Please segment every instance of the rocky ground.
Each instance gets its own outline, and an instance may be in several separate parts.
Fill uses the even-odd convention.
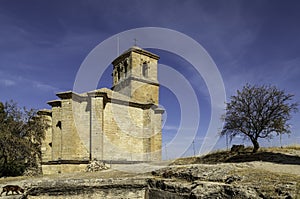
[[[175,161],[168,161],[156,163],[116,166],[112,169],[90,173],[64,174],[49,176],[26,178],[25,177],[0,179],[0,185],[3,186],[7,184],[18,184],[26,189],[26,194],[22,195],[12,195],[8,196],[2,195],[2,198],[98,198],[173,198],[177,199],[186,198],[284,198],[300,198],[300,157],[298,149],[282,151],[275,151],[261,150],[259,153],[252,155],[246,151],[234,154],[227,152],[220,152],[201,157],[182,158]]]

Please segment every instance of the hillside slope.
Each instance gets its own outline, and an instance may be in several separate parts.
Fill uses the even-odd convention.
[[[65,174],[28,178],[24,177],[12,178],[1,178],[0,183],[1,187],[7,184],[18,184],[26,189],[25,195],[12,195],[6,196],[3,194],[2,198],[88,198],[173,198],[177,199],[190,198],[300,198],[300,166],[299,162],[300,158],[298,149],[265,149],[256,154],[248,153],[247,149],[239,153],[231,153],[226,151],[213,153],[206,156],[199,157],[181,158],[171,162],[169,161],[154,163],[117,166],[108,170],[92,173],[83,173]]]

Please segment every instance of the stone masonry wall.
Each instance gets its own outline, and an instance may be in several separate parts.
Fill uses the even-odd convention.
[[[159,92],[159,86],[156,85],[146,84],[143,82],[132,80],[131,85],[131,97],[136,100],[145,103],[151,103],[158,104]]]
[[[76,125],[78,126],[82,123],[77,121],[75,125],[75,123],[73,111],[76,107],[73,108],[72,99],[65,99],[67,100],[62,100],[62,116],[61,120],[62,126],[62,155],[61,159],[68,160],[77,160],[88,159],[88,150],[83,144],[79,133],[81,131],[77,131]],[[82,122],[83,124],[86,122]],[[81,110],[83,109],[78,109]]]
[[[151,142],[151,156],[152,154],[151,160],[154,161],[161,161],[162,159],[162,112],[158,112],[154,111],[151,118],[152,122],[152,129]]]
[[[61,99],[48,102],[52,107],[52,130],[46,131],[46,138],[42,147],[43,153],[43,162],[65,160],[72,160],[79,161],[92,159],[103,160],[152,161],[161,160],[161,147],[162,137],[161,126],[162,112],[156,108],[159,103],[159,84],[157,78],[157,66],[158,56],[137,47],[133,47],[128,51],[121,55],[113,62],[114,66],[113,77],[114,81],[113,86],[117,95],[111,97],[111,91],[107,89],[101,89],[81,94],[77,94],[70,91],[58,93],[57,96]],[[45,172],[62,171],[62,167],[56,166],[52,162],[44,165]],[[121,94],[125,94],[130,99],[130,103],[125,100]],[[150,109],[149,104],[154,104]],[[52,147],[48,144],[52,142]]]
[[[143,136],[143,126],[142,128],[143,120],[143,110],[138,108],[121,105],[113,103],[107,103],[104,110],[104,132],[103,159],[108,160],[127,160],[140,161],[144,160],[142,136]]]
[[[91,98],[91,118],[92,134],[91,136],[92,140],[91,144],[92,154],[92,159],[102,160],[103,158],[103,111],[103,106],[104,108],[103,102],[103,98],[101,97],[96,97],[98,98],[92,97]]]
[[[61,143],[62,137],[62,132],[61,127],[58,126],[60,120],[61,122],[61,107],[57,106],[53,107],[52,108],[52,160],[56,160],[61,159],[61,150],[62,146]]]
[[[52,119],[51,115],[42,114],[41,116],[45,123],[46,122],[48,126],[49,124],[49,128],[45,130],[45,139],[43,141],[41,149],[43,160],[44,161],[50,161],[52,158]]]
[[[148,66],[148,76],[145,78],[152,81],[157,82],[157,60],[141,54],[134,52],[132,52],[131,57],[131,64],[132,68],[131,69],[131,74],[134,76],[142,78],[143,77],[142,72],[142,66],[144,62],[146,62]]]
[[[148,103],[153,103],[158,104],[159,102],[159,86],[157,85],[150,84],[143,82],[143,80],[152,82],[158,84],[157,77],[157,60],[154,59],[134,52],[132,52],[132,67],[131,76],[132,76],[137,78],[141,80],[132,80],[130,85],[131,93],[131,97],[136,100],[141,102]],[[147,64],[148,70],[147,77],[143,76],[142,71],[142,66],[145,61]]]
[[[73,100],[72,102],[73,104],[72,109],[73,113],[73,117],[74,117],[72,121],[76,135],[75,138],[78,139],[77,143],[80,143],[76,146],[75,144],[73,147],[76,147],[77,153],[78,158],[82,160],[87,160],[89,159],[90,139],[90,106],[89,101],[85,100],[79,101]]]

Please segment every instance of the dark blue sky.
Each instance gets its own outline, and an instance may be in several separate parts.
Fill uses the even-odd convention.
[[[84,59],[94,47],[107,38],[118,33],[129,29],[143,27],[160,27],[172,29],[183,33],[200,43],[210,55],[216,64],[224,81],[227,96],[232,95],[247,82],[253,84],[272,84],[295,95],[295,100],[300,101],[300,55],[300,3],[295,0],[282,1],[274,0],[245,1],[241,0],[219,1],[152,1],[130,0],[124,1],[68,0],[0,0],[0,101],[6,101],[12,99],[21,105],[34,108],[49,108],[45,102],[56,98],[54,93],[72,89],[76,74]],[[200,76],[197,81],[190,80],[197,93],[197,97],[202,101],[200,126],[206,128],[210,114],[206,100],[208,93],[203,81]],[[173,95],[165,89],[163,93],[162,105],[172,104],[168,111],[169,120],[166,127],[165,135],[171,135],[176,132],[173,127],[178,126],[178,111],[172,112],[171,107],[179,107]],[[185,70],[187,63],[183,60],[166,52],[153,50],[161,56],[161,63],[174,67],[188,78],[191,72]],[[300,118],[299,113],[294,115],[291,136],[284,139],[286,144],[300,144]],[[106,79],[98,85],[108,87],[111,82]],[[277,138],[266,145],[278,144]],[[222,140],[218,146],[225,146]],[[169,139],[165,136],[165,142]]]

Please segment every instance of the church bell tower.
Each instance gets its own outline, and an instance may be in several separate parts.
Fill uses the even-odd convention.
[[[133,46],[118,57],[112,62],[113,66],[113,74],[112,72],[113,80],[113,85],[112,89],[129,97],[133,100],[142,103],[148,103],[159,104],[159,85],[157,77],[157,63],[159,59],[159,56],[152,53],[136,46]]]

